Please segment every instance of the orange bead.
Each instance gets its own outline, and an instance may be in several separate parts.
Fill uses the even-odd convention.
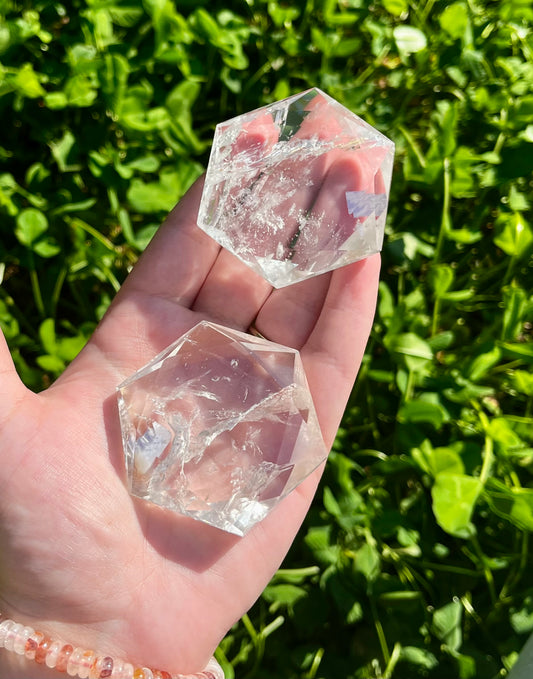
[[[46,659],[47,654],[50,647],[53,642],[51,638],[47,637],[44,637],[38,646],[35,652],[35,661],[40,664],[44,664]]]
[[[145,679],[145,673],[143,669],[141,668],[135,668],[133,675],[133,679]]]
[[[68,661],[74,650],[73,646],[69,644],[65,644],[62,648],[59,653],[56,665],[56,670],[62,672],[66,672]]]

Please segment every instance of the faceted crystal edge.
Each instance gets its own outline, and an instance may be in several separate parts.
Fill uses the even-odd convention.
[[[227,128],[237,120],[251,118],[263,109],[271,113],[288,107],[294,102],[312,92],[323,97],[331,104],[341,108],[346,114],[354,119],[363,127],[369,138],[381,146],[387,147],[390,154],[394,157],[395,145],[393,141],[351,110],[317,87],[314,87],[273,103],[253,110],[222,122],[216,125],[206,173],[205,186],[209,186],[211,181],[216,184],[220,183],[221,178],[217,179],[217,175],[225,166],[224,158],[216,158],[220,150],[217,145],[218,138],[223,136]],[[215,219],[207,217],[209,211],[206,198],[207,194],[204,187],[198,213],[197,226],[208,233]],[[231,246],[219,240],[220,236],[211,236],[224,247],[232,250]],[[389,190],[390,188],[391,177],[387,177]],[[243,175],[250,171],[249,169],[243,170]],[[327,149],[322,148],[323,153]]]
[[[294,94],[285,99],[235,117],[217,125],[207,171],[206,182],[197,218],[198,226],[223,247],[231,252],[241,261],[270,283],[275,288],[283,288],[320,274],[340,268],[352,262],[359,261],[382,249],[386,216],[392,176],[392,169],[395,146],[391,140],[349,109],[318,88],[311,88],[306,91]],[[326,101],[326,108],[331,107],[347,127],[349,139],[344,142],[335,138],[329,142],[320,142],[319,154],[326,153],[328,146],[350,149],[357,143],[366,152],[373,147],[380,148],[383,159],[380,167],[383,184],[385,204],[381,211],[375,211],[375,240],[369,248],[368,241],[356,244],[350,253],[348,248],[339,245],[339,250],[345,250],[347,254],[334,263],[316,262],[316,269],[312,266],[304,268],[291,261],[278,261],[274,254],[267,256],[245,251],[234,242],[234,237],[227,234],[224,228],[217,227],[225,208],[227,198],[226,177],[229,160],[224,161],[233,138],[238,133],[239,123],[244,126],[262,111],[270,113],[276,126],[283,127],[285,119],[280,119],[275,114],[282,112],[286,115],[289,107],[301,99],[304,103],[310,92]],[[248,158],[246,163],[231,170],[229,188],[233,188],[240,175],[245,182],[248,174],[256,172],[255,163]],[[267,159],[271,165],[276,163],[272,160],[277,144],[269,150]],[[285,139],[281,144],[286,149]]]
[[[137,371],[120,383],[116,388],[118,392],[124,389],[140,378],[153,372],[163,361],[181,348],[181,347],[188,339],[189,330],[181,337],[168,346]]]
[[[395,144],[391,139],[375,128],[354,112],[317,87],[314,87],[283,99],[234,117],[216,125],[207,169],[206,184],[208,183],[207,178],[214,174],[215,168],[218,170],[219,166],[218,162],[211,163],[211,160],[216,160],[217,146],[215,142],[225,133],[226,128],[236,121],[243,119],[252,118],[263,109],[270,113],[285,109],[294,102],[313,92],[323,97],[329,104],[342,109],[345,114],[358,122],[364,129],[367,134],[367,141],[369,137],[381,146],[388,147],[393,154],[395,150]],[[322,153],[328,145],[325,142],[321,148]]]
[[[122,431],[127,479],[130,493],[149,502],[212,525],[239,536],[245,535],[252,526],[267,515],[280,499],[284,498],[327,458],[327,452],[299,352],[295,349],[266,340],[207,321],[201,321],[178,340],[161,352],[142,369],[123,382],[118,389],[118,407]],[[255,495],[225,499],[205,509],[191,510],[165,493],[153,495],[150,487],[134,486],[137,445],[138,441],[131,429],[131,416],[126,399],[130,385],[148,375],[161,364],[164,359],[173,355],[198,327],[210,327],[234,342],[237,338],[250,354],[255,362],[263,363],[263,359],[271,352],[291,354],[294,362],[291,369],[290,364],[286,367],[292,371],[291,383],[274,378],[280,389],[270,397],[254,405],[239,420],[260,422],[265,415],[254,416],[254,411],[272,413],[266,417],[278,418],[277,413],[289,412],[286,408],[301,412],[301,416],[305,417],[305,426],[295,431],[294,450],[297,454],[284,465],[282,461],[277,461],[275,475],[266,477],[266,486]],[[276,476],[288,474],[278,494],[269,499],[268,495],[261,497],[261,493],[269,490],[276,481]],[[263,368],[273,377],[267,362]],[[239,423],[238,419],[229,426],[230,431]],[[218,514],[226,510],[229,514],[225,517]],[[277,402],[273,407],[268,401]],[[261,358],[261,351],[266,351],[265,355]],[[293,471],[297,474],[291,481]]]

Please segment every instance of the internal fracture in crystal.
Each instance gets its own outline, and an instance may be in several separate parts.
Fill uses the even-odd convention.
[[[129,490],[134,495],[238,535],[243,535],[318,466],[327,455],[299,354],[296,350],[208,322],[201,322],[118,387],[118,403]]]
[[[219,124],[216,129],[198,216],[198,225],[220,244],[265,278],[275,287],[282,287],[348,264],[380,251],[382,246],[394,155],[394,143],[319,89],[315,88]]]

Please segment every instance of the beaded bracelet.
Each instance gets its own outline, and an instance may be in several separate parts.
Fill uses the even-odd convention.
[[[225,679],[222,669],[215,659],[211,659],[207,666],[202,672],[191,675],[171,674],[169,672],[145,667],[136,667],[128,662],[69,644],[59,639],[53,639],[41,632],[13,621],[0,612],[0,647],[13,652],[37,663],[82,679]]]

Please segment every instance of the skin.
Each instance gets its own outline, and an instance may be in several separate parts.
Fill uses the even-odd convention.
[[[140,664],[183,673],[201,670],[228,629],[254,603],[285,556],[308,509],[323,469],[318,469],[242,539],[130,497],[125,487],[121,440],[115,396],[115,386],[203,318],[246,331],[252,323],[268,339],[300,349],[326,445],[331,446],[358,371],[373,320],[379,272],[378,255],[287,288],[275,290],[197,228],[195,223],[202,187],[201,179],[169,216],[123,286],[88,345],[49,390],[36,395],[25,388],[17,376],[4,338],[0,336],[0,610],[11,618],[71,642]],[[0,650],[0,678],[66,676]]]

